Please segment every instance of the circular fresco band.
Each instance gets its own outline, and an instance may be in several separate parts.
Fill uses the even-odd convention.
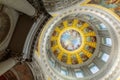
[[[72,64],[80,64],[86,61],[90,58],[91,58],[93,54],[96,47],[96,34],[95,32],[89,24],[80,20],[76,19],[71,19],[73,20],[66,20],[61,23],[56,27],[55,28],[52,34],[51,39],[51,49],[53,53],[57,58],[59,60],[63,62],[63,63]]]

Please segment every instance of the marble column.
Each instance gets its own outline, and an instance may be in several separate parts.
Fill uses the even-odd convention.
[[[16,60],[12,58],[9,59],[0,63],[0,75],[4,74],[6,72],[11,69],[11,68],[17,64],[17,60]]]

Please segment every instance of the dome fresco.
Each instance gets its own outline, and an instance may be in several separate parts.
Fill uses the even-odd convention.
[[[38,52],[42,54],[40,55],[45,57],[43,61],[44,62],[45,62],[44,68],[46,65],[46,68],[51,71],[45,72],[51,75],[51,79],[57,78],[57,80],[80,80],[99,79],[105,75],[111,68],[112,70],[112,65],[108,64],[112,61],[114,62],[111,56],[111,55],[115,52],[111,50],[115,48],[116,47],[113,47],[115,42],[114,41],[113,37],[117,38],[117,36],[110,33],[115,31],[114,27],[113,27],[117,20],[115,18],[114,24],[110,23],[112,24],[109,23],[113,21],[108,16],[112,15],[113,18],[113,13],[109,14],[110,11],[103,8],[103,7],[95,5],[87,5],[87,4],[82,6],[73,8],[74,9],[69,8],[68,10],[64,11],[50,19],[43,30],[43,31],[40,36],[39,41],[39,48]],[[109,65],[109,66],[109,70],[107,66]],[[102,11],[100,10],[98,9],[102,9]],[[99,75],[103,73],[103,75]]]
[[[71,64],[73,65],[77,64],[81,64],[86,61],[90,58],[91,58],[94,53],[94,51],[96,47],[97,42],[96,38],[96,34],[95,32],[89,24],[76,18],[74,18],[70,20],[68,19],[67,21],[67,19],[61,23],[60,22],[60,26],[59,23],[57,28],[56,26],[52,34],[51,39],[51,50],[55,57],[60,61],[67,64]]]
[[[76,31],[72,29],[65,31],[61,36],[60,42],[62,46],[63,47],[67,50],[69,51],[73,51],[79,48],[81,44],[81,38],[79,32]]]

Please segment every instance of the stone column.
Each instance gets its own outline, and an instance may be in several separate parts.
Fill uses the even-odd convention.
[[[6,72],[12,68],[13,66],[17,64],[17,61],[15,59],[11,58],[7,60],[0,63],[0,75],[4,74]]]
[[[26,14],[30,16],[34,16],[36,11],[35,12],[35,8],[26,0],[0,0],[0,3],[12,8],[14,8],[14,9]]]

